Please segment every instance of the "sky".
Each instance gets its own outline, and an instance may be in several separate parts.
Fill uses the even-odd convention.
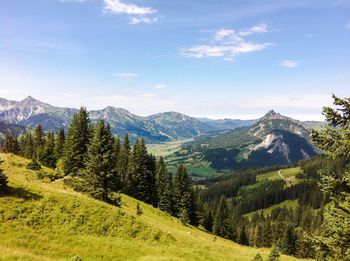
[[[179,0],[173,1],[151,0],[0,0],[0,97],[19,101],[29,95],[52,105],[63,107],[76,107],[85,106],[89,109],[101,109],[108,106],[125,108],[138,115],[147,115],[168,111],[176,111],[197,117],[250,119],[260,117],[271,109],[300,120],[322,120],[322,106],[331,105],[333,93],[341,97],[350,97],[350,0]]]

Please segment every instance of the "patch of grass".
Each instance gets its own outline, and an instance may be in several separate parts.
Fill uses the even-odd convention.
[[[272,171],[274,172],[270,172],[262,174],[257,176],[257,181],[260,181],[265,179],[272,180],[278,180],[282,178],[278,175],[278,171]],[[300,171],[300,168],[298,167],[294,168],[283,169],[281,170],[281,174],[284,178],[288,178],[292,176],[296,176]]]
[[[297,208],[298,204],[298,200],[287,200],[272,206],[268,208],[258,210],[248,213],[243,216],[245,216],[249,218],[252,218],[256,213],[260,215],[263,210],[264,217],[265,216],[270,215],[273,209],[279,207],[283,208],[284,207],[288,208],[292,208],[293,210]]]
[[[64,186],[63,180],[52,182],[45,182],[36,178],[37,172],[24,168],[29,161],[13,155],[1,154],[0,157],[6,161],[0,165],[9,178],[10,193],[0,197],[0,260],[79,260],[78,256],[83,260],[219,260],[251,260],[258,252],[266,259],[271,249],[259,249],[242,246],[190,226],[183,226],[180,221],[148,205],[122,194],[122,206],[118,208],[76,192]],[[137,204],[142,210],[142,215],[138,216],[135,211]],[[282,256],[281,260],[298,260],[292,257]],[[43,167],[41,171],[50,172],[51,170]]]

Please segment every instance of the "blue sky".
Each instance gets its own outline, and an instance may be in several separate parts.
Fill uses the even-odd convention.
[[[342,97],[350,95],[350,0],[254,0],[179,0],[173,1],[151,0],[0,0],[0,97],[18,100],[30,95],[53,105],[75,107],[83,105],[91,109],[100,109],[109,105],[125,108],[136,114],[145,115],[166,111],[177,111],[194,116],[217,118],[257,118],[272,108],[288,116],[304,120],[322,120],[321,107],[331,103],[331,93]]]

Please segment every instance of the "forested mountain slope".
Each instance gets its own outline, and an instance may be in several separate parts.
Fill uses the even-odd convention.
[[[189,226],[184,226],[176,219],[148,205],[127,196],[122,195],[122,206],[118,208],[73,191],[65,187],[62,180],[51,182],[42,176],[53,175],[53,171],[44,167],[41,171],[28,170],[25,166],[31,161],[9,154],[0,154],[4,161],[0,166],[9,178],[9,191],[0,196],[0,251],[2,260],[126,260],[252,260],[258,252],[266,259],[271,250],[264,248],[260,249],[245,247]],[[298,260],[292,257],[282,256],[280,260]],[[138,203],[142,211],[136,211]]]

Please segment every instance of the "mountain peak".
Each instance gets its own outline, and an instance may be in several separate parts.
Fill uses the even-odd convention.
[[[25,101],[28,102],[38,101],[36,99],[29,95],[29,96],[26,97],[26,98],[21,101],[23,102]]]
[[[263,119],[279,119],[286,118],[286,117],[277,112],[273,110],[271,110],[263,116]]]

